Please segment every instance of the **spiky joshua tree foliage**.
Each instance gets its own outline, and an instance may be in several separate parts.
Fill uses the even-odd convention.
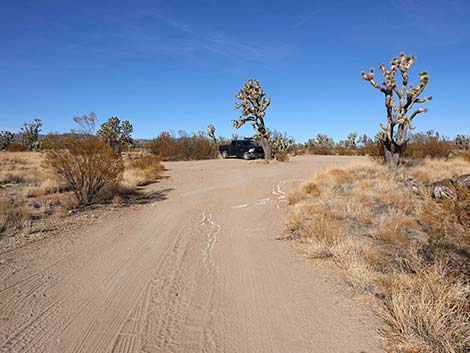
[[[271,98],[266,98],[265,93],[262,89],[259,81],[253,78],[248,80],[235,97],[241,101],[235,104],[236,109],[242,109],[242,113],[238,120],[232,120],[233,126],[238,129],[247,122],[251,122],[256,134],[256,138],[260,143],[264,151],[265,159],[272,159],[272,144],[270,140],[270,134],[268,129],[266,128],[264,120],[266,110],[271,102]]]
[[[9,131],[0,131],[0,150],[4,150],[7,149],[10,144],[14,141],[14,134]]]
[[[131,135],[133,131],[133,127],[131,123],[127,120],[122,121],[117,117],[112,117],[102,124],[100,128],[95,134],[104,141],[115,150],[120,150],[120,147],[124,145],[129,148],[134,142]]]
[[[217,145],[217,139],[215,135],[215,130],[216,132],[214,125],[210,124],[208,126],[208,136],[211,138],[215,145]]]
[[[40,146],[39,135],[42,129],[42,123],[41,119],[36,118],[30,123],[25,122],[23,126],[20,130],[23,145],[29,150],[38,150]]]
[[[386,65],[382,64],[379,67],[384,77],[384,81],[380,84],[376,82],[373,67],[368,73],[364,72],[361,73],[363,79],[370,82],[371,85],[383,93],[385,97],[385,103],[387,114],[387,125],[380,124],[385,134],[384,145],[384,152],[385,160],[388,166],[393,169],[397,168],[401,154],[407,142],[407,131],[415,128],[412,124],[413,120],[417,115],[429,111],[425,108],[421,107],[413,110],[415,104],[423,103],[432,99],[431,95],[424,98],[419,97],[423,92],[429,81],[429,74],[425,71],[419,73],[419,83],[416,87],[409,83],[409,72],[416,59],[415,57],[401,52],[398,57],[394,57],[390,63],[390,67],[387,71]],[[396,75],[399,71],[401,75],[401,82],[398,82]]]

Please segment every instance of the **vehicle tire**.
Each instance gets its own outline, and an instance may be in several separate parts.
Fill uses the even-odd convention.
[[[247,152],[246,151],[243,155],[243,159],[246,160],[250,160],[251,158],[249,153]]]
[[[224,159],[228,158],[228,154],[227,151],[223,151],[222,154],[222,158]]]

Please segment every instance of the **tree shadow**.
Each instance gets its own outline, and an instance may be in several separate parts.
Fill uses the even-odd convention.
[[[163,201],[168,199],[168,194],[175,189],[173,188],[168,188],[160,190],[152,191],[138,190],[134,195],[129,195],[126,199],[126,205],[138,204],[142,205],[151,203],[159,201]]]

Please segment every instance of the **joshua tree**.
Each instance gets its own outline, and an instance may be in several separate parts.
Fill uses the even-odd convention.
[[[359,142],[356,132],[352,132],[347,135],[347,139],[345,140],[340,140],[342,141],[338,142],[337,147],[348,149],[353,149],[357,147],[357,143]]]
[[[235,104],[236,109],[242,108],[242,112],[240,118],[237,120],[232,120],[233,126],[238,129],[248,121],[250,121],[255,131],[256,137],[259,141],[265,153],[265,159],[272,159],[272,145],[269,132],[264,123],[265,112],[271,102],[271,98],[266,98],[264,93],[258,80],[253,78],[248,80],[235,97],[241,101]]]
[[[133,137],[132,139],[133,128],[132,124],[127,120],[123,120],[121,124],[121,131],[120,136],[119,138],[121,143],[128,146],[128,147],[132,145],[134,142]]]
[[[365,146],[366,146],[373,142],[373,139],[368,136],[367,134],[364,134],[358,138],[357,141],[358,144],[364,147]]]
[[[88,135],[93,135],[95,131],[95,124],[97,120],[96,114],[93,112],[89,113],[91,114],[80,116],[74,116],[72,120],[80,126],[76,129],[72,129],[72,132],[76,134],[80,134],[90,136]]]
[[[356,148],[357,146],[357,132],[352,132],[347,135],[346,146],[346,148]]]
[[[30,150],[39,149],[39,134],[41,130],[42,126],[42,121],[36,118],[33,122],[29,123],[24,123],[24,126],[20,129],[20,133],[22,137],[22,143]]]
[[[319,133],[318,133],[315,139],[315,141],[314,143],[318,146],[324,148],[333,148],[335,144],[333,138],[332,138],[325,134]]]
[[[470,135],[458,134],[457,134],[454,141],[460,148],[465,149],[470,149]]]
[[[11,142],[13,142],[14,138],[14,134],[9,131],[0,131],[0,150],[4,150],[7,149]]]
[[[217,146],[217,139],[215,135],[215,127],[211,124],[209,124],[208,127],[208,135],[213,141],[215,146],[216,144]]]
[[[131,135],[133,131],[133,127],[131,123],[127,120],[122,121],[117,117],[111,117],[106,122],[102,124],[96,135],[101,138],[110,146],[116,149],[116,146],[126,145],[128,146],[132,145],[133,141]]]
[[[427,72],[420,72],[419,84],[415,87],[409,83],[409,71],[415,61],[415,57],[407,55],[402,52],[398,57],[394,57],[390,63],[389,71],[383,63],[379,67],[384,77],[384,81],[381,85],[375,81],[373,67],[368,73],[362,72],[361,74],[363,79],[370,82],[371,85],[381,91],[385,97],[385,103],[387,114],[387,125],[380,124],[385,133],[384,148],[385,161],[390,168],[395,169],[398,165],[401,153],[407,142],[407,136],[408,130],[414,129],[412,122],[417,115],[429,111],[425,108],[419,108],[409,113],[412,109],[414,104],[423,103],[432,99],[432,97],[418,98],[424,90],[429,80],[429,76]],[[395,76],[399,70],[401,77],[401,83],[399,85]]]
[[[273,150],[275,154],[281,152],[285,152],[287,153],[294,143],[295,143],[294,138],[288,136],[286,132],[282,133],[275,130],[269,135],[271,135],[272,149]]]

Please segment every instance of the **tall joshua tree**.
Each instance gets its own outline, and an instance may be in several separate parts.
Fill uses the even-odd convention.
[[[265,159],[272,159],[272,143],[270,140],[270,134],[264,123],[265,112],[271,102],[271,98],[266,98],[259,81],[253,78],[248,80],[235,97],[241,101],[235,104],[236,109],[242,108],[242,112],[240,118],[237,120],[232,120],[233,126],[238,129],[247,122],[250,121],[255,131],[257,139],[259,140],[265,154]]]
[[[384,154],[387,165],[392,169],[396,169],[398,165],[401,153],[407,142],[407,131],[415,128],[412,124],[413,120],[417,115],[428,111],[428,109],[421,107],[412,111],[413,106],[419,103],[423,103],[432,99],[432,95],[424,98],[419,98],[429,81],[429,74],[425,71],[419,73],[419,84],[415,87],[409,83],[409,72],[416,58],[401,52],[399,56],[392,59],[389,71],[383,63],[379,67],[384,77],[384,80],[382,84],[375,82],[374,71],[372,67],[368,73],[362,72],[361,75],[364,80],[369,81],[371,85],[383,93],[385,97],[385,103],[387,114],[387,125],[380,124],[385,134],[384,143]],[[396,75],[399,71],[401,75],[401,83],[397,82]]]

